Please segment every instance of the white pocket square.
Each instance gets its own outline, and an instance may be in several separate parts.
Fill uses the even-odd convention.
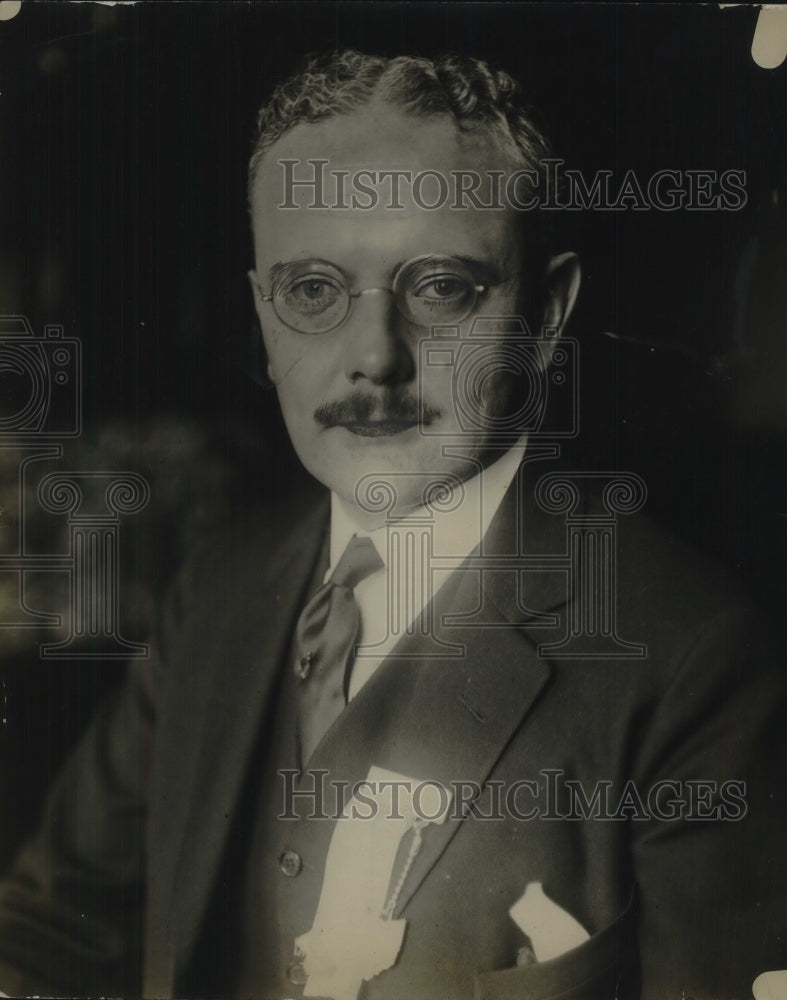
[[[588,940],[589,935],[579,922],[546,895],[540,882],[529,882],[524,894],[509,910],[509,914],[530,941],[536,960],[542,962],[558,957]]]

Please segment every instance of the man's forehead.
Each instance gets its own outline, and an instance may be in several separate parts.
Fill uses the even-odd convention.
[[[357,207],[367,214],[392,209],[400,214],[437,210],[445,200],[454,204],[457,186],[481,191],[490,190],[496,176],[517,170],[515,159],[503,138],[492,127],[482,124],[468,130],[460,129],[450,115],[442,114],[428,116],[411,114],[377,99],[356,111],[313,123],[298,123],[269,148],[258,167],[252,197],[252,209],[266,211],[273,206],[302,207],[312,210],[337,205],[344,211]],[[323,197],[316,197],[312,179],[321,184]]]
[[[271,148],[278,151],[296,149],[300,155],[308,151],[314,155],[325,155],[338,161],[344,155],[358,156],[373,148],[385,158],[407,155],[412,161],[424,156],[433,161],[439,154],[458,155],[474,161],[489,149],[491,126],[480,122],[472,127],[459,127],[454,117],[446,113],[427,114],[410,112],[377,98],[357,109],[312,123],[302,122],[289,129]]]

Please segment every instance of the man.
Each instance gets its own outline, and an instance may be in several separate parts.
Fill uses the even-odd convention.
[[[100,716],[54,787],[40,832],[21,855],[0,894],[0,983],[8,993],[131,994],[142,963],[144,996],[330,997],[375,1000],[517,997],[741,997],[758,974],[785,963],[785,877],[779,825],[785,817],[777,777],[782,684],[756,615],[676,541],[627,511],[642,501],[637,477],[573,473],[553,464],[559,449],[544,417],[548,376],[579,287],[578,259],[556,249],[532,204],[547,144],[525,114],[512,79],[474,60],[386,59],[343,53],[285,83],[263,110],[249,177],[255,260],[250,279],[267,357],[292,442],[306,469],[327,489],[307,489],[195,555],[184,571],[161,627],[159,662],[131,672],[127,688]]]

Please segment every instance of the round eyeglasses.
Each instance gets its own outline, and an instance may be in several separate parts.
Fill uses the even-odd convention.
[[[375,292],[391,292],[399,312],[409,323],[422,327],[460,323],[474,311],[479,296],[488,290],[491,284],[478,284],[469,266],[462,259],[430,255],[416,258],[403,265],[397,272],[390,288],[376,287],[351,291],[346,277],[335,265],[317,260],[298,261],[283,266],[275,276],[270,294],[261,296],[263,301],[272,303],[275,313],[282,322],[294,331],[305,334],[320,334],[329,332],[340,326],[348,317],[353,299]]]

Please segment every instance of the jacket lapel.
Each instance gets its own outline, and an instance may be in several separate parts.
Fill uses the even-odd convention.
[[[437,671],[426,662],[413,661],[413,669],[419,674],[413,686],[414,697],[406,713],[407,729],[394,748],[388,765],[393,771],[444,785],[453,795],[448,819],[442,824],[430,824],[424,832],[422,846],[400,894],[396,913],[400,914],[458,830],[469,804],[456,801],[459,796],[473,799],[549,679],[549,668],[523,636],[512,629],[498,629],[493,633],[472,628],[463,637],[465,652],[460,662],[443,661]]]

